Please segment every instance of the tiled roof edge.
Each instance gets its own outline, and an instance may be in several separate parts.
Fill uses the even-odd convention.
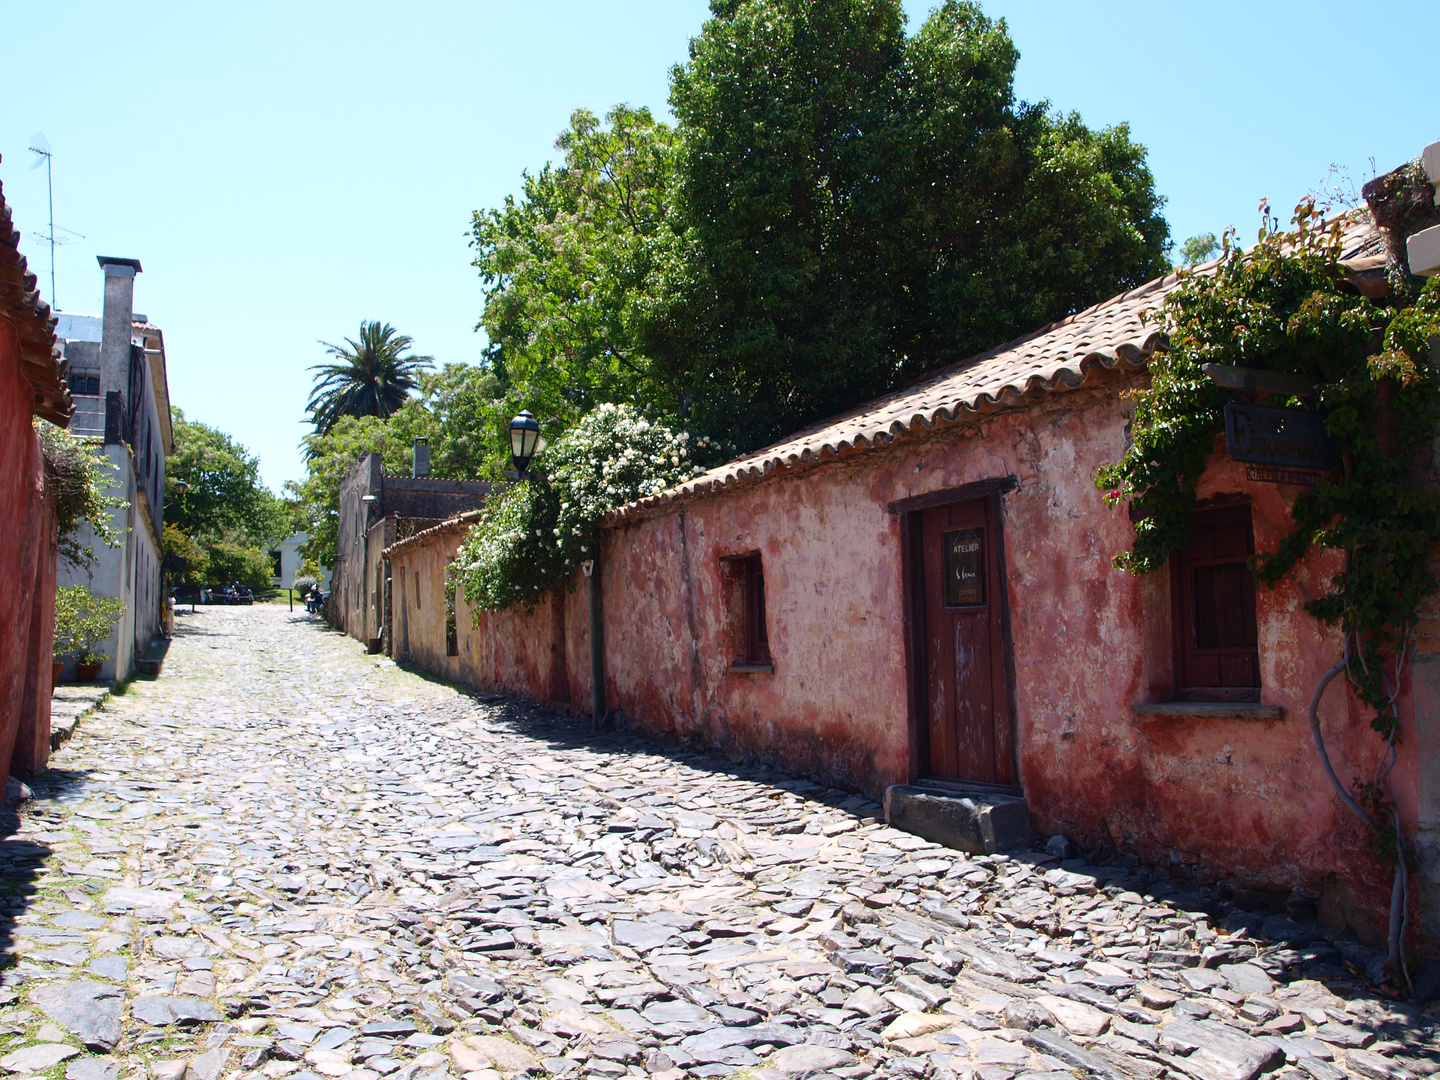
[[[451,533],[465,531],[481,518],[481,511],[467,511],[444,520],[436,525],[420,531],[383,549],[382,557],[390,561],[396,554],[405,552],[410,546],[418,547]]]
[[[852,438],[844,438],[784,455],[754,455],[733,468],[723,466],[682,484],[625,505],[601,519],[601,528],[613,527],[657,514],[671,505],[713,494],[733,485],[762,480],[805,465],[816,464],[893,444],[903,437],[984,414],[1033,403],[1037,396],[1080,388],[1095,371],[1145,367],[1152,354],[1165,346],[1165,335],[1157,327],[1138,348],[1129,342],[1113,348],[1097,348],[1047,378],[1035,373],[1019,384],[1007,383],[994,394],[981,392],[970,398],[914,413],[906,420],[894,420],[885,428],[859,432]],[[985,360],[1073,320],[1075,315],[963,363],[967,365]],[[953,365],[944,369],[947,374],[957,369]],[[914,389],[896,392],[903,396]]]
[[[20,235],[14,226],[11,212],[0,185],[0,311],[13,322],[19,342],[21,374],[33,392],[32,413],[62,427],[67,427],[75,407],[65,380],[66,367],[58,348],[55,335],[56,319],[49,306],[41,300],[35,275],[29,272],[25,257],[18,250]]]

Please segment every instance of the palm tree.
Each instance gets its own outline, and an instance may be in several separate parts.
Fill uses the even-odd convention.
[[[345,338],[347,348],[320,341],[338,362],[316,365],[309,369],[318,372],[315,387],[306,408],[318,435],[326,435],[342,416],[369,416],[388,417],[403,405],[411,391],[418,387],[417,376],[432,364],[433,357],[405,355],[412,344],[412,337],[398,333],[390,324],[361,320],[358,341]]]

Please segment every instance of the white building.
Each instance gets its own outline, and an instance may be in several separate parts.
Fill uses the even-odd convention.
[[[86,584],[96,596],[119,597],[126,608],[114,635],[95,649],[110,656],[101,669],[102,680],[124,679],[134,671],[136,659],[159,637],[164,598],[161,581],[165,458],[175,452],[162,331],[133,311],[134,276],[141,271],[139,260],[99,257],[106,278],[103,315],[58,314],[56,332],[67,362],[69,386],[77,407],[69,432],[91,440],[113,465],[111,492],[127,502],[126,508],[112,512],[113,528],[122,541],[118,549],[96,541],[85,525],[80,542],[92,545],[96,558],[89,567],[58,566],[58,585]]]
[[[304,561],[299,549],[308,541],[308,533],[297,532],[285,540],[281,541],[268,552],[275,566],[274,585],[282,589],[291,589]],[[320,580],[322,592],[330,589],[331,572],[329,567],[321,566]]]

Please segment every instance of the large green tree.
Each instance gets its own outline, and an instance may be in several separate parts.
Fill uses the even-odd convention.
[[[589,110],[577,110],[556,144],[563,161],[524,178],[520,198],[508,197],[501,208],[475,213],[470,237],[487,296],[481,324],[489,339],[486,358],[508,400],[564,426],[603,401],[673,407],[668,385],[655,379],[649,355],[642,346],[643,331],[657,287],[657,270],[671,232],[667,227],[674,165],[674,132],[645,110],[616,106],[602,122]]]
[[[1018,53],[1002,22],[992,21],[974,3],[947,1],[909,38],[898,0],[712,0],[712,17],[691,44],[690,60],[672,72],[671,104],[678,119],[679,154],[673,220],[683,228],[651,329],[667,380],[694,401],[698,427],[750,446],[1101,300],[1167,270],[1168,230],[1143,152],[1123,125],[1096,133],[1074,115],[1015,100],[1012,80]]]
[[[260,479],[258,459],[229,434],[206,424],[187,419],[179,408],[173,410],[174,454],[166,461],[166,495],[165,520],[201,543],[225,539],[250,545],[262,545],[283,539],[294,531],[298,521],[293,507],[276,497]]]
[[[361,321],[358,340],[346,338],[343,346],[321,342],[336,362],[313,366],[316,384],[306,408],[317,432],[323,434],[331,430],[342,416],[370,416],[387,417],[402,406],[412,391],[418,387],[418,376],[432,364],[432,357],[409,355],[412,338],[400,333],[388,323]]]
[[[172,571],[173,580],[194,583],[239,581],[256,587],[270,584],[270,562],[264,550],[305,526],[305,516],[296,502],[277,497],[259,478],[259,460],[229,434],[197,421],[188,420],[180,409],[173,409],[174,454],[167,459],[164,543],[166,554],[185,561],[185,569]]]

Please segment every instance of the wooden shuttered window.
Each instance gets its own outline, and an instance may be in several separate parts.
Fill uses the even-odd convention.
[[[1196,512],[1193,516],[1190,544],[1171,558],[1177,698],[1184,700],[1258,701],[1260,688],[1255,581],[1249,565],[1254,549],[1250,504],[1240,503]]]

